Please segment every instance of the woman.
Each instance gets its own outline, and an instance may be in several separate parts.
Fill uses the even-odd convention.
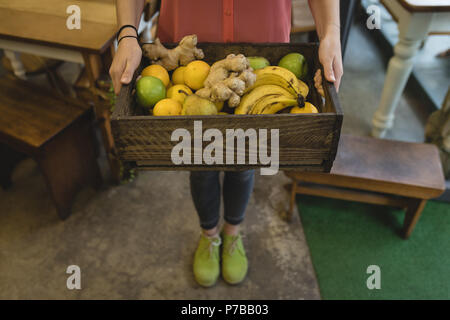
[[[192,197],[199,217],[202,231],[199,243],[195,254],[193,268],[195,279],[201,285],[207,287],[214,285],[218,278],[221,269],[224,280],[231,284],[241,283],[246,276],[248,265],[246,256],[239,231],[239,226],[243,221],[247,204],[253,188],[254,170],[236,172],[226,172],[223,183],[224,215],[225,224],[220,236],[218,226],[220,211],[221,186],[219,180],[219,172],[208,171],[204,172],[191,172],[190,179]],[[289,42],[291,19],[291,0],[193,0],[189,1],[169,0],[162,0],[158,29],[158,36],[162,42],[178,42],[184,35],[197,34],[199,42]],[[315,20],[317,32],[320,40],[319,58],[324,67],[325,78],[334,83],[338,91],[343,73],[340,42],[339,0],[309,0],[309,4]],[[115,92],[119,92],[122,84],[128,84],[141,61],[142,51],[136,39],[132,37],[125,37],[120,42],[110,70]],[[119,26],[131,25],[138,27],[145,0],[117,0],[117,14]],[[136,31],[129,26],[120,30],[119,38],[126,36],[136,36]],[[220,268],[219,248],[222,243],[222,268]],[[320,82],[321,76],[319,71],[315,77],[317,86]]]

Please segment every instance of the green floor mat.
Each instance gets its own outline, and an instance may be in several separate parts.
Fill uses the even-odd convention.
[[[381,206],[307,196],[297,196],[301,219],[319,283],[322,299],[450,299],[450,204],[437,202],[428,202],[417,225],[409,240],[404,240],[399,236],[404,215],[403,211]],[[371,275],[366,272],[369,265],[378,265],[381,271],[381,289],[368,290],[366,281]]]

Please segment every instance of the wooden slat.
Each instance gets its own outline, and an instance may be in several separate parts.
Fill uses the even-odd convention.
[[[238,171],[255,169],[260,169],[261,166],[224,166],[175,166],[171,165],[165,166],[158,165],[152,166],[142,165],[142,166],[138,164],[137,167],[139,170],[158,171]],[[286,171],[289,170],[301,170],[304,172],[324,172],[324,167],[321,165],[306,165],[308,164],[301,165],[300,168],[298,164],[292,167],[286,166],[280,166],[280,170]]]
[[[286,166],[288,168],[293,165],[311,165],[318,166],[322,165],[323,160],[313,159],[307,159],[303,160],[299,159],[300,160],[291,161],[294,163],[289,163],[289,161],[285,161],[282,166]],[[152,167],[156,166],[161,165],[160,160],[155,159],[152,159],[148,160],[136,161],[137,166],[147,166]],[[225,165],[212,165],[213,168],[215,166],[220,167],[230,167],[230,165],[229,165],[223,164]],[[231,165],[234,167],[239,167],[239,165]],[[179,167],[186,167],[186,165],[182,165]],[[261,167],[260,165],[256,165],[255,167]],[[197,165],[193,165],[190,167],[194,167]],[[251,168],[251,165],[247,166]]]
[[[194,120],[202,120],[203,131],[213,127],[221,131],[225,140],[225,129],[233,129],[266,128],[269,133],[271,129],[279,129],[280,163],[300,161],[304,159],[328,159],[332,141],[329,133],[333,131],[336,119],[330,114],[303,116],[289,115],[255,116],[244,116],[222,117],[218,116],[204,117],[180,117],[164,119],[153,117],[142,117],[145,119],[128,119],[120,121],[113,121],[113,132],[115,132],[115,144],[121,159],[127,161],[145,160],[149,159],[160,160],[162,164],[172,164],[170,156],[172,148],[179,142],[170,142],[172,132],[179,128],[184,128],[193,133]]]
[[[356,190],[337,188],[327,186],[311,184],[304,184],[302,183],[296,187],[296,192],[300,194],[316,196],[344,200],[373,204],[390,206],[402,208],[406,208],[408,204],[408,199],[400,197],[395,197],[388,195],[372,192]]]

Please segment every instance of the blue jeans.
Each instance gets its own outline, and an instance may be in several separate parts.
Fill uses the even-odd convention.
[[[220,218],[220,209],[221,189],[219,177],[220,171],[192,171],[190,175],[190,182],[192,198],[198,214],[200,221],[201,228],[208,230],[217,226]],[[254,184],[254,170],[241,171],[224,172],[223,192],[224,206],[224,219],[228,224],[237,225],[243,221],[246,209]]]

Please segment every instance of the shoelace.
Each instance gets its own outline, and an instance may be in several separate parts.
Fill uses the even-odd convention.
[[[213,256],[214,247],[216,247],[220,246],[222,242],[220,237],[216,238],[212,238],[206,237],[209,241],[209,244],[207,248],[205,249],[209,251],[209,258],[211,259]],[[217,239],[218,239],[218,241],[214,241]]]
[[[228,249],[228,253],[231,255],[233,254],[238,244],[238,241],[240,237],[239,235],[235,236],[234,237],[233,235],[231,244]],[[241,237],[243,237],[242,235]]]

